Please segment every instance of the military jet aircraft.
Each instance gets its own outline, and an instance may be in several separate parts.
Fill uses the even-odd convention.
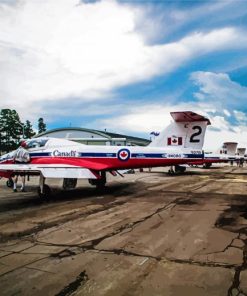
[[[202,165],[206,168],[210,168],[214,163],[225,163],[233,161],[239,161],[240,157],[236,154],[235,156],[238,143],[234,142],[224,142],[222,146],[214,153],[209,152],[205,152],[203,160],[197,160],[192,162],[191,165]]]
[[[45,178],[59,178],[63,179],[63,188],[67,189],[76,187],[77,179],[88,179],[90,184],[94,185],[99,189],[105,188],[106,180],[106,173],[108,172],[114,175],[120,174],[119,170],[177,165],[189,163],[196,160],[201,160],[205,157],[201,148],[203,144],[206,127],[210,124],[209,119],[190,111],[184,112],[170,112],[175,124],[171,130],[171,125],[166,128],[155,141],[146,147],[132,146],[121,147],[117,146],[101,146],[85,145],[64,139],[50,138],[36,138],[22,141],[21,146],[16,150],[0,157],[0,177],[10,178],[15,173],[23,173],[26,175],[40,175],[40,185],[38,191],[40,197],[45,198],[50,195],[50,188],[45,182]]]

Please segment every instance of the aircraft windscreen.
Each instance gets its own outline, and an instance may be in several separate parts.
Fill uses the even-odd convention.
[[[27,142],[26,143],[26,147],[24,147],[28,149],[35,148],[44,147],[46,144],[48,140],[49,139],[35,139],[31,140]]]

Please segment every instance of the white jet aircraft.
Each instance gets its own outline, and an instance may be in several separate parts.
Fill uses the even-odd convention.
[[[16,173],[23,173],[27,175],[40,175],[40,184],[38,192],[40,197],[48,197],[50,193],[50,188],[45,182],[46,178],[63,178],[63,189],[74,188],[78,179],[88,179],[90,184],[94,185],[98,188],[104,188],[106,181],[106,172],[116,175],[119,170],[177,165],[190,163],[196,160],[202,160],[205,156],[201,149],[203,145],[206,128],[211,122],[206,118],[190,111],[185,112],[170,112],[176,124],[171,125],[162,132],[159,137],[147,147],[129,146],[125,147],[113,146],[96,146],[79,144],[75,142],[67,140],[52,138],[36,138],[23,141],[21,146],[16,151],[3,155],[0,159],[0,176],[9,178]]]

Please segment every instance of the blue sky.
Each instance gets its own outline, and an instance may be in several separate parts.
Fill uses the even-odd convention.
[[[0,108],[14,108],[20,113],[22,120],[28,119],[35,122],[38,117],[43,117],[49,128],[72,126],[79,126],[148,137],[150,132],[160,130],[170,122],[169,112],[176,110],[192,110],[209,116],[213,124],[207,133],[205,147],[215,148],[224,141],[234,140],[247,147],[247,131],[246,127],[247,99],[247,1],[241,0],[199,1],[167,1],[155,0],[129,1],[105,0],[99,1],[53,0],[34,1],[30,0],[0,0]]]

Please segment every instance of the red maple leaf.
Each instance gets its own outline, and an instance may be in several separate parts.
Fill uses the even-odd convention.
[[[124,150],[123,152],[121,152],[120,156],[124,158],[128,155],[127,154]]]
[[[173,143],[177,143],[177,140],[175,139],[172,140]]]

